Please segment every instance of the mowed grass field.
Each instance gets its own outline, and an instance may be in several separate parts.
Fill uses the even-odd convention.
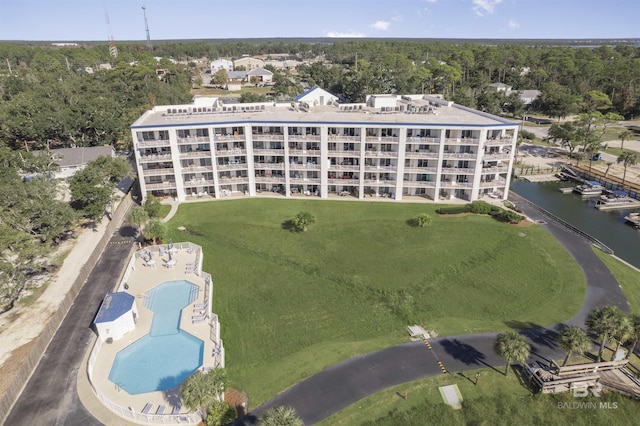
[[[247,392],[253,407],[308,376],[349,357],[407,341],[406,325],[419,324],[442,335],[504,330],[515,324],[549,325],[570,318],[577,312],[585,297],[585,280],[578,266],[560,244],[538,226],[515,226],[503,224],[483,215],[440,216],[435,213],[437,205],[336,201],[266,199],[244,199],[219,202],[183,204],[169,224],[170,236],[175,241],[194,241],[204,249],[204,270],[212,274],[214,282],[214,311],[219,315],[226,352],[227,367],[233,387]],[[294,233],[283,229],[283,223],[302,210],[310,211],[318,221],[305,233]],[[432,223],[424,228],[409,227],[407,220],[424,211],[432,216]]]

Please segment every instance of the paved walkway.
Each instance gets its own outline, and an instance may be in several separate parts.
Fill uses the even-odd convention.
[[[269,408],[282,405],[294,407],[305,424],[314,424],[345,408],[359,400],[389,387],[442,373],[437,361],[441,361],[447,370],[451,372],[485,367],[500,368],[504,367],[504,360],[493,352],[493,343],[497,332],[430,339],[431,350],[421,341],[413,342],[359,356],[333,366],[293,386],[257,408],[247,416],[245,423],[250,424]],[[584,320],[593,307],[603,305],[615,305],[628,312],[630,308],[615,278],[595,254],[587,241],[554,222],[548,221],[535,209],[522,205],[525,214],[535,221],[544,221],[540,224],[561,242],[582,268],[587,282],[587,292],[584,304],[576,316],[565,323],[546,327],[538,327],[534,324],[522,324],[523,327],[531,327],[520,332],[532,346],[531,361],[548,362],[552,359],[562,358],[565,354],[556,344],[557,333],[566,325],[584,326]]]

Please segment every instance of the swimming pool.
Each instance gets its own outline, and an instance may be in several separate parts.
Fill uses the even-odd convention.
[[[109,380],[131,395],[172,389],[179,385],[202,365],[204,348],[204,342],[180,329],[181,310],[192,303],[196,298],[198,289],[197,285],[185,280],[165,282],[148,291],[145,297],[144,305],[153,312],[153,319],[149,333],[117,353],[109,375]]]

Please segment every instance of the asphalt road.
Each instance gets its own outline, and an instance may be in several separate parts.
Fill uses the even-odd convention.
[[[133,242],[131,228],[123,227],[113,235],[96,266],[80,292],[18,400],[7,417],[5,424],[13,426],[28,425],[81,425],[85,426],[102,425],[84,407],[78,398],[76,380],[80,366],[94,332],[90,328],[92,322],[106,293],[112,290],[118,278],[114,273],[121,271],[128,259]]]

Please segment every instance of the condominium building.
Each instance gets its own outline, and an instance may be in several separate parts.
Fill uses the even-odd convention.
[[[295,102],[225,103],[219,98],[197,98],[189,105],[157,106],[143,114],[131,127],[142,195],[171,196],[180,201],[200,197],[257,196],[265,193],[287,197],[313,196],[324,198],[339,196],[357,198],[382,197],[395,200],[475,200],[487,194],[506,199],[515,152],[518,123],[449,102],[436,96],[422,95],[369,95],[364,103],[338,104],[334,95],[315,87]]]

